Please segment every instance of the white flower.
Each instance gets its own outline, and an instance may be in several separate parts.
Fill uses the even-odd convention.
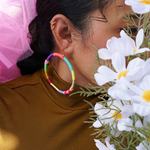
[[[137,94],[134,92],[126,86],[126,85],[119,82],[118,82],[113,86],[111,86],[108,90],[108,94],[113,98],[115,98],[123,100],[131,101],[132,104],[132,96],[134,96]],[[149,68],[150,62],[150,58],[147,60],[146,61],[142,67],[143,71],[142,70],[144,76],[145,75],[146,75],[150,73],[150,66]],[[141,84],[142,80],[142,78],[139,80],[134,81],[134,83],[137,87],[138,86]]]
[[[136,147],[137,150],[145,150],[150,149],[150,138],[147,138],[146,135],[144,135],[138,131],[137,132],[138,134],[144,138],[146,139],[141,143],[140,142],[139,146]],[[139,119],[135,124],[135,127],[141,128],[145,127],[143,128],[148,128],[147,123],[148,121],[150,124],[150,116],[145,116],[147,117],[144,117],[143,121],[143,125],[142,123]]]
[[[135,127],[142,128],[147,128],[148,129],[147,123],[149,122],[150,124],[150,114],[149,116],[145,116],[143,120],[143,124],[140,119],[137,120],[135,124]],[[146,135],[144,135],[138,131],[137,132],[138,134],[148,140],[150,139],[150,137],[147,139]]]
[[[99,49],[98,54],[99,54],[99,58],[106,60],[111,59],[112,59],[113,54],[115,54],[117,52],[122,53],[122,55],[127,56],[132,55],[131,49],[132,51],[132,46],[128,39],[126,38],[119,38],[113,37],[107,41],[106,46],[108,48],[103,48]]]
[[[117,132],[112,129],[110,132],[111,134],[112,135],[116,137],[119,137],[120,136],[122,132],[121,131],[117,131]],[[110,141],[110,137],[108,137],[104,140],[107,140],[109,142]]]
[[[134,55],[145,52],[146,51],[150,51],[149,48],[140,48],[141,44],[142,45],[144,38],[144,32],[142,28],[138,31],[138,32],[136,36],[136,40],[135,41],[122,30],[120,33],[120,34],[122,38],[125,37],[129,40],[132,46],[132,47],[131,53],[133,54],[130,54],[131,55]],[[126,52],[126,56],[127,54],[128,56],[129,54],[128,52],[128,54]]]
[[[139,53],[142,53],[146,51],[150,51],[149,48],[140,48],[141,44],[142,45],[144,38],[144,33],[143,29],[140,29],[138,33],[137,32],[136,41],[135,41],[131,38],[122,30],[120,33],[121,38],[112,37],[112,38],[108,40],[106,46],[108,48],[105,48],[99,49],[98,54],[99,54],[99,58],[106,60],[111,59],[114,53],[118,52],[122,54],[124,56],[128,56],[135,55]]]
[[[138,134],[144,138],[146,139],[141,143],[139,144],[140,145],[135,148],[138,150],[147,150],[148,147],[150,150],[150,139],[147,139],[146,135],[141,134],[143,133],[137,132]],[[147,117],[144,117],[143,121],[143,125],[142,122],[139,120],[137,121],[135,125],[135,127],[144,128],[142,127],[148,128],[147,124],[145,123],[150,122],[150,116],[145,116]]]
[[[133,104],[132,103],[133,107],[133,111],[141,116],[143,116],[150,115],[150,74],[147,75],[143,78],[141,84],[140,82],[139,86],[136,86],[128,81],[123,77],[119,80],[134,92],[137,94],[134,96],[132,96]]]
[[[108,141],[106,140],[105,139],[106,145],[106,147],[104,144],[98,140],[94,139],[94,140],[96,143],[97,148],[100,150],[116,150],[114,147],[114,145],[110,145]]]
[[[148,128],[147,123],[148,121],[150,124],[150,115],[145,117],[144,116],[143,125],[145,128]]]
[[[140,145],[136,147],[136,150],[150,150],[150,145],[146,140],[144,141],[143,142],[139,144]]]
[[[96,74],[94,74],[95,79],[98,85],[102,86],[103,85],[108,82],[112,81],[113,82],[118,82],[116,81],[120,80],[121,76],[125,76],[129,81],[132,81],[140,79],[143,75],[144,72],[142,70],[143,64],[144,66],[145,61],[139,58],[136,58],[130,61],[127,67],[126,68],[126,64],[125,57],[124,56],[118,53],[115,53],[112,57],[112,64],[116,72],[115,72],[106,66],[100,66],[98,69]]]
[[[102,126],[102,124],[106,124],[113,125],[115,128],[115,125],[117,125],[119,131],[124,131],[122,130],[130,131],[131,129],[131,128],[127,126],[132,126],[133,122],[129,117],[130,116],[134,114],[132,110],[132,106],[131,105],[127,105],[123,106],[121,102],[119,100],[115,100],[113,103],[113,105],[112,106],[110,101],[109,103],[108,101],[107,106],[110,106],[110,109],[98,103],[96,104],[94,109],[96,114],[98,115],[98,116],[97,120],[93,123],[93,126],[96,128],[98,128]],[[118,123],[116,124],[116,119]]]
[[[125,4],[131,6],[133,11],[136,13],[140,14],[144,14],[149,12],[150,10],[150,0],[125,0]]]
[[[118,82],[113,86],[111,86],[108,90],[108,96],[109,94],[112,98],[116,99],[127,100],[131,100],[131,95],[135,95],[134,92],[133,92],[129,89],[128,88],[128,87],[123,84],[119,82]]]
[[[144,75],[149,74],[150,72],[150,66],[149,68],[150,62],[150,58],[148,58],[142,68],[143,68]]]

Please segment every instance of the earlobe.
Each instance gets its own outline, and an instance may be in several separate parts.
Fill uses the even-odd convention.
[[[51,25],[51,29],[57,45],[59,47],[59,51],[64,54],[65,53],[72,53],[72,28],[72,24],[68,18],[63,15],[59,14],[57,15],[55,15],[52,19],[50,23]]]

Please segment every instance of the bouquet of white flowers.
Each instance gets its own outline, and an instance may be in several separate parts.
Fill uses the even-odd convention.
[[[125,0],[125,4],[131,6],[134,12],[134,14],[139,20],[138,26],[131,17],[126,17],[126,21],[130,22],[127,29],[122,30],[120,33],[120,38],[113,37],[107,41],[107,48],[103,48],[98,51],[98,59],[106,60],[105,61],[105,65],[101,65],[100,60],[99,63],[100,66],[94,76],[96,81],[99,86],[94,88],[97,93],[101,91],[106,94],[100,97],[101,101],[96,104],[93,108],[97,116],[95,121],[93,115],[90,119],[94,120],[93,126],[96,128],[96,133],[93,135],[97,135],[95,141],[97,146],[99,150],[136,150],[150,150],[150,57],[150,41],[149,43],[150,37],[149,33],[150,19],[149,13],[150,9],[150,0]],[[130,31],[130,26],[135,26],[138,30],[137,35],[133,35],[131,29]],[[106,96],[108,98],[106,101]],[[107,61],[110,63],[106,63]]]

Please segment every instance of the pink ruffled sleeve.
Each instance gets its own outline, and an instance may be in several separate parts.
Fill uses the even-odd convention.
[[[28,31],[28,26],[32,19],[36,16],[36,12],[35,7],[36,0],[0,0],[0,82],[5,82],[21,76],[20,72],[16,65],[17,61],[25,58],[29,56],[33,53],[31,49],[30,48],[30,41],[27,37]]]

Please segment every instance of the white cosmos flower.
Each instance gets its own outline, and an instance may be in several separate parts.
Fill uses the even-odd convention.
[[[150,58],[148,58],[142,68],[143,68],[144,75],[149,74],[150,72],[150,66],[149,68],[150,62]]]
[[[125,31],[122,30],[120,33],[120,38],[113,37],[107,41],[106,48],[99,49],[98,54],[99,54],[99,58],[106,60],[111,59],[114,53],[118,52],[122,54],[124,56],[128,56],[135,55],[139,53],[142,53],[146,51],[150,51],[149,48],[140,48],[141,44],[142,45],[144,38],[144,33],[143,29],[140,29],[138,33],[137,34],[136,39],[135,41],[126,34]]]
[[[148,141],[144,140],[146,141],[143,141],[143,142],[139,144],[140,145],[136,147],[136,150],[150,150],[150,143],[149,145]]]
[[[98,116],[97,120],[93,123],[93,126],[96,128],[98,128],[102,126],[102,124],[107,124],[111,125],[113,124],[114,126],[117,125],[118,130],[121,131],[125,131],[123,130],[130,131],[131,129],[131,128],[127,126],[131,126],[133,125],[133,121],[128,117],[134,114],[132,107],[132,105],[127,105],[123,106],[121,102],[122,101],[116,100],[115,100],[111,106],[109,105],[112,103],[108,101],[107,106],[110,106],[110,107],[110,109],[98,103],[96,104],[94,109],[95,111],[95,112]],[[116,119],[118,123],[117,124],[115,123]]]
[[[125,76],[129,81],[132,81],[140,79],[143,75],[143,73],[144,73],[142,68],[145,62],[145,61],[139,58],[136,58],[130,61],[127,67],[126,66],[126,61],[124,56],[119,53],[115,53],[112,58],[112,64],[116,72],[115,72],[106,66],[100,66],[98,69],[96,74],[94,74],[95,79],[98,85],[102,86],[103,85],[108,82],[113,81],[111,82],[116,82],[120,80],[121,76]]]
[[[133,111],[141,116],[145,116],[150,115],[150,74],[149,74],[145,76],[144,76],[141,83],[140,82],[139,86],[136,86],[128,81],[123,77],[121,77],[120,81],[124,84],[136,94],[135,96],[132,96],[133,104],[132,103],[133,107]]]
[[[150,140],[149,139],[145,139],[144,141],[139,144],[140,145],[136,147],[136,150],[150,150]],[[143,134],[142,137],[146,138]],[[141,127],[142,127],[142,126],[141,125]],[[141,135],[141,134],[140,133],[140,135]]]
[[[116,137],[119,137],[121,135],[122,131],[117,131],[116,133],[116,131],[112,129],[110,132],[111,134],[112,135]],[[107,140],[109,142],[110,141],[110,137],[108,137],[104,140]]]
[[[130,89],[129,90],[127,86],[119,82],[118,82],[113,86],[111,86],[108,90],[108,96],[109,94],[112,98],[116,99],[127,100],[131,100],[131,95],[135,95],[134,92],[133,93]]]
[[[130,55],[134,55],[145,52],[146,51],[150,51],[149,48],[140,48],[141,44],[142,45],[144,38],[144,30],[141,28],[138,32],[136,36],[136,40],[135,41],[122,30],[120,33],[120,34],[122,38],[125,37],[129,40],[132,46],[132,51],[131,49],[132,54]]]
[[[131,6],[133,11],[136,13],[140,14],[144,14],[149,12],[150,10],[150,0],[125,0],[125,4]]]
[[[114,147],[114,145],[110,145],[108,141],[106,140],[105,139],[106,145],[106,146],[101,142],[98,140],[94,139],[95,142],[98,149],[101,150],[116,150]]]
[[[132,55],[132,46],[129,40],[125,37],[120,38],[112,37],[112,38],[108,40],[106,44],[106,48],[103,48],[99,49],[98,54],[99,54],[99,58],[104,59],[102,60],[107,60],[112,59],[113,54],[115,54],[117,52],[121,53],[122,55],[127,56]],[[123,30],[122,32],[124,32]]]
[[[136,147],[137,150],[147,150],[147,148],[150,148],[150,139],[149,138],[147,139],[146,135],[144,135],[138,131],[137,133],[144,138],[146,139],[141,143],[140,142],[139,146]],[[142,123],[139,119],[135,124],[135,127],[141,128],[145,127],[143,128],[148,128],[147,123],[148,122],[150,122],[150,116],[145,116],[147,117],[144,117],[143,121],[143,125]]]
[[[143,120],[143,124],[140,119],[136,121],[135,126],[135,127],[142,128],[147,128],[148,130],[147,122],[149,122],[150,124],[150,114],[149,116],[145,116]],[[146,139],[147,138],[146,135],[144,135],[138,131],[137,132],[138,134]],[[149,139],[148,138],[148,140],[149,140]]]
[[[137,94],[130,89],[124,84],[120,83],[122,82],[118,82],[113,86],[112,86],[108,89],[108,93],[112,98],[116,99],[120,99],[124,100],[131,101],[131,103],[132,103],[131,99],[133,98],[131,97],[136,95]],[[148,74],[150,74],[150,66],[149,68],[150,62],[150,57],[149,60],[148,58],[142,67],[143,71],[142,71],[144,76]],[[134,81],[134,83],[137,87],[138,86],[141,84],[142,80],[142,78],[139,80]]]

